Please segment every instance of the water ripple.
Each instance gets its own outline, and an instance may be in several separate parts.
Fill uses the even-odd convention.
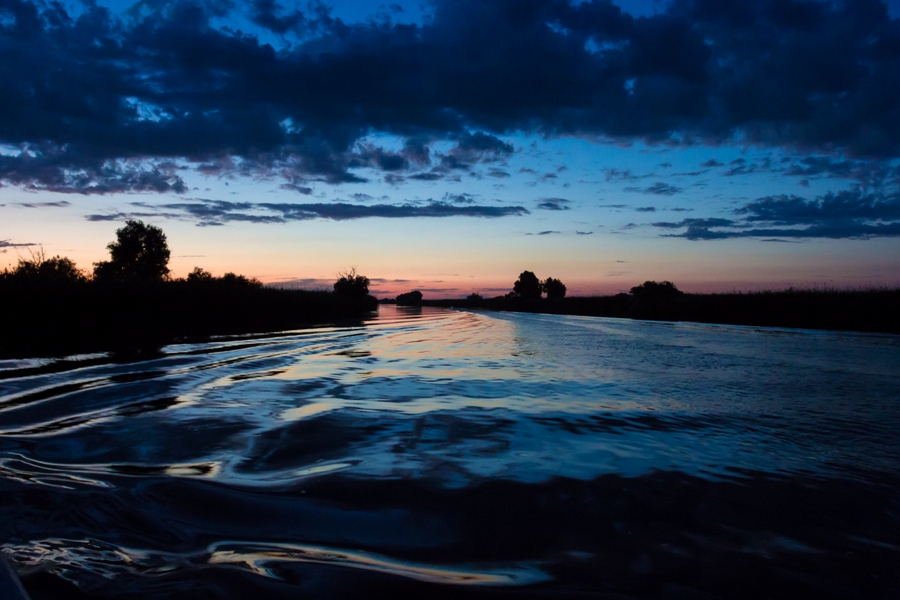
[[[169,346],[138,361],[103,355],[0,363],[0,504],[13,518],[1,527],[6,550],[26,577],[45,568],[87,590],[106,581],[192,572],[213,566],[283,580],[285,572],[315,565],[383,574],[435,585],[541,586],[575,577],[590,589],[618,589],[612,580],[595,581],[588,567],[642,573],[657,555],[646,548],[620,566],[603,547],[627,526],[604,519],[612,508],[595,505],[597,481],[618,477],[610,497],[620,498],[630,486],[650,486],[638,503],[646,511],[656,500],[708,485],[759,486],[758,481],[799,481],[818,490],[861,489],[853,504],[875,503],[876,492],[900,476],[900,338],[889,336],[627,321],[546,315],[496,314],[389,307],[363,326],[317,328]],[[757,555],[834,553],[848,543],[859,552],[892,552],[897,513],[889,497],[875,511],[878,527],[858,523],[839,543],[772,522],[770,530],[740,530],[743,547],[727,541],[729,533],[704,523],[661,543],[681,557],[752,548]],[[689,482],[657,484],[659,473],[678,473]],[[499,484],[520,486],[495,498],[486,492]],[[533,517],[547,506],[573,515]],[[339,492],[314,496],[334,484]]]

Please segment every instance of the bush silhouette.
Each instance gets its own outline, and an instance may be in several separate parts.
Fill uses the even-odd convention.
[[[667,298],[680,296],[684,294],[671,282],[667,281],[660,282],[652,281],[648,281],[638,286],[631,288],[630,293],[636,298]]]
[[[116,231],[117,240],[106,245],[111,257],[109,261],[95,262],[94,277],[99,280],[138,280],[157,281],[167,279],[170,271],[167,266],[170,256],[166,238],[161,229],[138,220],[127,220],[125,226]]]
[[[199,267],[195,267],[187,276],[187,281],[191,283],[195,283],[206,282],[213,280],[213,277],[211,273]]]
[[[565,297],[567,288],[560,280],[552,278],[547,278],[542,284],[543,291],[546,292],[548,299],[556,299]]]
[[[75,263],[69,258],[57,256],[47,259],[42,249],[32,253],[30,259],[20,258],[15,269],[3,271],[3,276],[13,281],[32,283],[57,285],[83,282],[87,279],[84,273],[76,267]]]
[[[519,296],[526,298],[540,298],[543,290],[541,283],[534,273],[529,271],[523,271],[520,275],[518,280],[514,283],[513,292]]]
[[[423,296],[421,292],[417,290],[401,294],[396,297],[396,301],[397,305],[413,306],[417,306],[421,305]]]
[[[343,273],[338,273],[339,278],[334,284],[334,292],[338,295],[350,297],[362,297],[368,295],[368,288],[370,281],[367,277],[357,274],[355,267],[354,267]]]

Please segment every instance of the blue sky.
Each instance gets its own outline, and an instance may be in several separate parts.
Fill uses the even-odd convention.
[[[18,0],[0,4],[0,75],[6,83],[0,106],[0,268],[35,250],[68,256],[84,269],[105,257],[105,245],[128,217],[160,225],[168,235],[176,277],[197,266],[302,287],[327,287],[337,272],[353,265],[373,280],[375,293],[388,296],[418,287],[428,296],[505,293],[523,269],[564,280],[573,294],[614,293],[650,279],[669,279],[685,290],[761,289],[817,285],[900,285],[900,28],[898,3],[779,0],[697,0],[570,3],[522,0],[318,4],[257,1],[44,3]]]

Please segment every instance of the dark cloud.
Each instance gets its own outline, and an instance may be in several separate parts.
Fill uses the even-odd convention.
[[[441,179],[445,176],[440,173],[431,172],[429,173],[419,173],[409,176],[410,179],[414,179],[424,181],[436,181]]]
[[[652,206],[647,206],[649,207],[639,207],[635,209],[636,211],[641,212],[656,212],[656,208]]]
[[[736,214],[743,215],[747,222],[767,222],[776,225],[801,225],[843,222],[850,220],[888,221],[900,220],[900,194],[871,193],[867,194],[859,190],[829,193],[810,201],[796,196],[772,196],[761,198],[735,210]]]
[[[256,24],[275,33],[284,34],[290,31],[298,30],[302,32],[308,21],[301,11],[295,10],[284,14],[284,8],[273,0],[252,0],[250,10],[251,20]]]
[[[579,231],[576,231],[576,234],[579,235],[591,235],[595,232],[592,231],[586,232]]]
[[[607,182],[624,181],[631,181],[653,177],[655,174],[636,175],[632,173],[630,169],[606,168],[608,169],[604,169],[605,173],[605,178]]]
[[[132,202],[132,206],[142,209],[152,209],[156,210],[127,213],[99,214],[87,215],[87,219],[93,221],[118,221],[130,218],[168,218],[194,221],[203,226],[222,225],[229,222],[280,223],[309,220],[320,218],[339,221],[378,217],[383,218],[461,217],[474,217],[495,218],[528,214],[526,209],[518,206],[508,207],[470,205],[460,206],[444,202],[430,201],[426,204],[381,204],[369,205],[342,203],[258,203],[205,200],[194,202],[160,204],[156,207],[144,202]]]
[[[701,167],[712,168],[722,166],[724,166],[724,163],[722,163],[715,159],[711,159],[709,160],[704,162],[700,164]]]
[[[555,234],[559,234],[561,232],[550,230],[545,230],[547,231],[542,231],[537,233],[536,235],[542,236]]]
[[[656,227],[671,229],[686,228],[682,234],[666,234],[667,237],[681,237],[692,240],[712,240],[744,237],[761,238],[829,238],[833,239],[852,238],[891,237],[900,236],[900,194],[866,193],[860,190],[853,190],[826,194],[817,198],[809,200],[794,196],[775,196],[765,197],[748,203],[733,212],[743,218],[739,221],[719,218],[703,219],[685,219],[679,222],[666,222],[652,223]]]
[[[537,209],[556,211],[570,210],[571,200],[560,198],[542,198],[537,205]]]
[[[15,156],[0,156],[0,181],[34,191],[82,194],[103,194],[129,192],[169,192],[182,193],[187,190],[182,179],[176,172],[178,167],[171,161],[160,161],[137,164],[131,162],[111,159],[105,160],[92,160],[78,155],[74,151],[42,145],[30,147]]]
[[[58,201],[54,202],[46,202],[24,203],[13,203],[16,205],[25,208],[62,208],[67,207],[72,205],[67,201]]]
[[[733,220],[718,218],[709,218],[707,219],[685,219],[679,222],[661,222],[651,223],[655,227],[673,229],[677,229],[685,227],[730,227],[736,225]]]
[[[14,243],[7,240],[0,240],[0,251],[4,252],[9,248],[28,247],[38,245],[33,243]]]
[[[663,182],[657,182],[650,186],[645,188],[637,187],[627,187],[623,189],[626,191],[643,193],[647,194],[671,196],[680,193],[683,189]]]
[[[701,227],[689,226],[684,233],[675,235],[668,235],[664,237],[681,237],[691,240],[711,240],[746,237],[765,238],[774,236],[792,238],[827,238],[836,239],[882,237],[893,237],[900,236],[900,223],[878,224],[849,223],[844,225],[817,225],[804,228],[761,228],[731,231],[715,231]],[[772,239],[767,239],[763,241],[775,241]]]
[[[900,166],[895,166],[886,161],[852,160],[823,156],[809,156],[792,159],[782,174],[789,176],[804,177],[799,183],[808,188],[808,178],[822,177],[838,179],[848,179],[857,181],[864,189],[877,188],[900,183]]]
[[[475,198],[473,194],[466,193],[456,194],[446,193],[443,198],[443,202],[450,202],[458,204],[471,204],[475,202]]]
[[[420,24],[396,24],[387,17],[347,25],[316,3],[299,11],[271,0],[143,2],[122,19],[98,4],[84,3],[69,11],[61,3],[6,0],[0,5],[0,144],[42,146],[25,157],[2,157],[0,182],[58,192],[179,191],[181,178],[157,162],[185,158],[209,172],[286,178],[290,184],[307,188],[306,178],[335,184],[366,181],[359,169],[384,171],[397,183],[408,169],[466,170],[477,162],[501,161],[515,150],[497,136],[511,131],[551,136],[596,136],[625,142],[708,143],[730,142],[795,149],[803,153],[882,159],[900,157],[900,26],[879,0],[722,0],[674,0],[666,12],[637,20],[610,1],[433,0],[431,15]],[[232,13],[291,41],[277,49],[227,23]],[[370,132],[390,133],[406,140],[403,150],[389,151],[362,143]],[[455,148],[440,157],[429,150],[433,141],[455,141]]]
[[[313,191],[311,187],[290,183],[280,184],[280,188],[295,191],[301,194],[306,195],[311,195]]]

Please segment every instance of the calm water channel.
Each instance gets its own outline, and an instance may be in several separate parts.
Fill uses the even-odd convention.
[[[900,337],[894,336],[553,316],[382,307],[378,316],[357,326],[171,346],[135,362],[97,355],[67,360],[0,361],[0,547],[33,598],[372,598],[416,594],[422,597],[661,598],[900,598]]]

